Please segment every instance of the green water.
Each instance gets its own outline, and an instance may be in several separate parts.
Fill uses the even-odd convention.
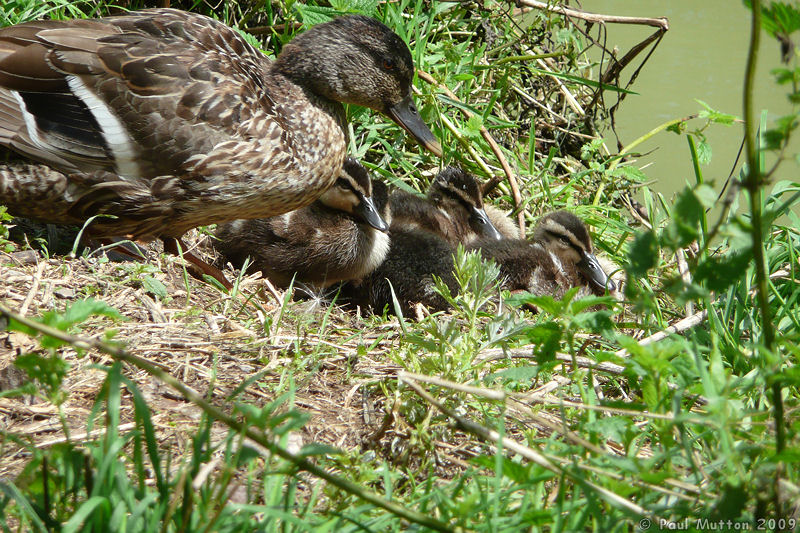
[[[628,95],[617,114],[617,132],[624,146],[666,121],[695,113],[702,108],[695,100],[702,100],[716,110],[743,117],[742,90],[749,37],[750,13],[739,0],[636,0],[584,0],[581,5],[585,11],[613,15],[668,18],[670,28],[631,88],[639,95]],[[695,183],[686,137],[664,131],[636,148],[643,155],[635,163],[651,178],[658,181],[650,187],[669,198],[686,183]],[[776,41],[762,32],[755,94],[756,110],[767,109],[771,120],[791,110],[783,89],[772,82],[770,70],[780,66],[780,50]],[[714,181],[718,190],[731,171],[743,136],[743,125],[735,124],[729,127],[713,126],[706,131],[713,153],[712,162],[703,168],[705,181]],[[607,47],[618,47],[621,55],[655,30],[650,27],[609,24]],[[798,166],[794,161],[786,161],[777,177],[797,180]],[[617,146],[613,133],[605,133],[610,150]],[[790,158],[800,151],[800,143],[793,142]],[[699,127],[701,121],[691,121],[690,128]],[[624,74],[630,75],[635,67],[628,66]],[[614,96],[607,93],[608,102],[615,101]]]

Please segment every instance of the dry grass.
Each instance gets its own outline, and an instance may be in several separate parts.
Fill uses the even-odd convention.
[[[81,326],[81,336],[100,338],[112,327],[129,350],[159,366],[203,395],[210,392],[213,402],[223,404],[236,387],[257,373],[261,377],[244,391],[244,399],[260,405],[273,398],[287,367],[296,383],[295,405],[312,414],[301,440],[327,443],[347,449],[357,449],[365,437],[376,430],[382,418],[382,398],[371,398],[365,386],[397,373],[397,367],[385,361],[386,349],[399,338],[390,325],[376,330],[364,330],[352,337],[361,319],[341,310],[330,314],[330,330],[323,339],[314,330],[326,310],[315,301],[289,302],[284,310],[256,276],[241,280],[240,291],[257,296],[239,312],[222,313],[226,305],[236,309],[246,300],[241,294],[235,300],[206,284],[190,278],[188,296],[178,259],[150,252],[149,262],[160,269],[151,275],[164,284],[168,295],[164,302],[147,292],[134,274],[143,265],[133,262],[113,262],[91,258],[45,257],[30,251],[0,255],[0,300],[27,316],[38,316],[51,309],[63,310],[71,301],[91,295],[119,310],[126,320],[91,319]],[[88,413],[106,375],[92,366],[112,363],[110,358],[94,351],[80,358],[73,348],[64,348],[60,353],[71,366],[64,383],[66,428],[75,441],[86,431]],[[0,398],[0,422],[4,432],[23,436],[36,446],[46,447],[67,437],[56,407],[32,397],[22,398]],[[130,370],[129,374],[147,397],[163,442],[179,447],[186,429],[194,426],[201,411],[144,372]],[[37,348],[39,343],[23,334],[4,332],[0,334],[0,389],[7,390],[22,384],[24,373],[12,365],[18,355]],[[0,477],[14,477],[26,463],[25,448],[5,442]],[[259,316],[281,314],[288,318],[272,336],[258,332]],[[357,355],[360,344],[378,342],[372,350]],[[316,351],[322,354],[317,360],[305,359],[298,352],[308,355]],[[130,404],[122,410],[132,419]],[[298,362],[309,365],[299,369]]]

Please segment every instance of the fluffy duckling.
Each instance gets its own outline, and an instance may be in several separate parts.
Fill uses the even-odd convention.
[[[456,250],[451,244],[435,233],[419,229],[398,227],[393,225],[390,231],[390,249],[382,264],[358,283],[349,284],[343,291],[344,298],[380,313],[387,305],[390,312],[394,311],[392,295],[393,290],[403,313],[408,314],[413,310],[416,304],[422,304],[432,310],[445,310],[449,305],[434,289],[435,285],[433,275],[439,276],[454,295],[458,290],[458,285],[453,273],[453,257]]]
[[[192,227],[242,218],[270,217],[309,205],[333,184],[341,170],[346,151],[345,103],[366,106],[389,116],[434,154],[441,155],[441,146],[419,116],[410,93],[414,69],[410,50],[397,34],[375,19],[359,15],[342,17],[307,30],[285,45],[275,61],[270,61],[236,31],[206,16],[172,9],[154,9],[91,20],[47,20],[0,28],[0,144],[53,169],[22,172],[0,166],[0,202],[13,214],[55,223],[81,224],[96,215],[113,215],[94,219],[89,229],[95,237],[162,238],[174,250],[177,240]]]
[[[539,295],[549,295],[560,299],[567,290],[573,287],[583,287],[585,292],[601,295],[608,291],[612,293],[617,290],[616,283],[610,279],[600,262],[593,252],[593,245],[587,227],[577,216],[565,211],[556,211],[542,217],[534,230],[533,242],[509,239],[501,241],[484,240],[473,243],[469,249],[479,249],[484,257],[494,259],[498,264],[504,277],[502,287],[512,291],[526,291]]]
[[[390,204],[393,215],[393,226],[408,229],[417,229],[424,230],[437,234],[453,245],[472,242],[477,239],[500,239],[504,237],[494,225],[485,208],[480,187],[473,176],[456,167],[449,166],[439,173],[431,183],[426,197],[422,198],[403,191],[393,191],[390,197]],[[499,219],[502,215],[499,210],[493,210],[493,215]]]
[[[216,246],[227,261],[240,268],[249,255],[252,260],[250,271],[260,271],[276,286],[287,287],[294,277],[296,281],[323,288],[340,281],[363,278],[382,263],[389,249],[388,224],[388,189],[382,182],[371,181],[364,167],[351,158],[346,158],[340,177],[332,187],[310,206],[271,218],[238,220],[221,225],[215,234],[219,240]]]
[[[559,299],[571,287],[581,287],[584,294],[591,293],[601,295],[607,290],[613,294],[617,286],[607,275],[594,253],[591,238],[586,227],[579,218],[565,211],[557,211],[542,217],[535,229],[533,242],[521,239],[481,239],[468,246],[468,250],[479,250],[485,258],[495,260],[500,267],[502,278],[501,287],[511,291],[527,291],[537,295],[549,295]],[[446,301],[433,291],[433,275],[440,276],[453,293],[459,289],[453,274],[455,248],[451,244],[433,233],[416,229],[395,228],[391,228],[391,248],[384,262],[355,289],[357,302],[381,311],[387,305],[392,309],[390,282],[404,313],[409,312],[418,302],[434,310],[447,309]]]

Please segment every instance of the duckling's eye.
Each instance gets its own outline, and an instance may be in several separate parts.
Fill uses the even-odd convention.
[[[392,70],[396,67],[395,61],[391,58],[387,58],[389,57],[383,59],[383,65],[384,69],[388,70]]]
[[[351,190],[353,189],[350,183],[346,180],[342,178],[338,178],[336,182],[336,186],[342,189],[347,190]]]

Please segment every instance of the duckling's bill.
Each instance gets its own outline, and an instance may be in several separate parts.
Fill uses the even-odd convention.
[[[473,207],[473,217],[478,221],[481,235],[480,237],[495,240],[502,240],[504,237],[497,228],[493,225],[484,208]]]
[[[353,213],[363,219],[368,224],[379,231],[386,232],[390,227],[379,213],[371,197],[363,197],[361,202],[353,209]]]
[[[439,141],[433,134],[427,125],[421,119],[410,94],[403,100],[388,108],[387,114],[417,140],[421,145],[440,158],[443,154],[442,146]]]
[[[600,263],[595,255],[590,253],[584,253],[582,259],[577,264],[577,266],[591,284],[602,290],[607,290],[610,292],[616,291],[616,285],[614,281],[610,279],[603,269]]]

